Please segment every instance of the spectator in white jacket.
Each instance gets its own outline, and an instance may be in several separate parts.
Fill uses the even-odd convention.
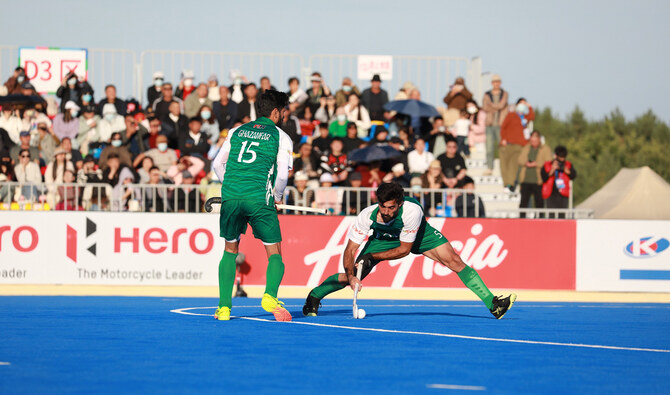
[[[407,156],[409,172],[412,177],[419,177],[425,173],[428,169],[430,164],[435,158],[433,154],[425,149],[426,142],[422,138],[418,138],[414,144],[414,149]]]
[[[42,178],[39,166],[34,162],[30,160],[30,151],[27,149],[22,149],[19,153],[19,162],[15,165],[14,170],[16,181],[22,184],[19,188],[16,188],[15,197],[16,202],[24,200],[29,201],[36,201],[39,196],[38,184],[41,184]],[[33,184],[31,185],[22,185],[24,184]]]
[[[363,138],[368,137],[368,132],[371,127],[371,121],[368,110],[361,104],[359,96],[354,93],[352,93],[349,97],[347,104],[343,107],[348,121],[356,124],[358,131],[358,137]]]

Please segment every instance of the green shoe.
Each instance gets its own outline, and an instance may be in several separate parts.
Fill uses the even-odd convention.
[[[517,298],[516,294],[513,293],[506,297],[500,296],[501,297],[494,296],[492,303],[493,303],[493,307],[489,310],[497,319],[501,319],[512,306]]]
[[[277,321],[291,321],[292,317],[290,313],[281,305],[285,304],[276,298],[266,293],[262,297],[261,306],[265,311],[273,313]]]

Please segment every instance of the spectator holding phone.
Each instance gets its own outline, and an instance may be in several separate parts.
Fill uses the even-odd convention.
[[[542,190],[542,195],[545,200],[546,208],[568,208],[569,204],[570,188],[570,181],[577,177],[577,173],[572,163],[566,160],[568,152],[566,147],[562,146],[557,146],[554,151],[555,155],[553,160],[545,162],[541,170],[541,174],[543,183]]]

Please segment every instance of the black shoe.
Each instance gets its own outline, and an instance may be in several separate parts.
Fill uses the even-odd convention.
[[[321,306],[320,299],[313,297],[310,293],[306,299],[304,306],[302,311],[304,316],[317,316],[319,307]]]
[[[493,307],[489,310],[497,319],[501,319],[506,313],[513,305],[517,297],[518,296],[513,293],[506,297],[500,296],[501,297],[494,296],[492,303],[493,303]]]

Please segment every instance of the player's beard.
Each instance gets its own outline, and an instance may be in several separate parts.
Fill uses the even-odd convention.
[[[276,125],[279,129],[280,128],[283,126],[283,117],[280,117],[276,123]]]

